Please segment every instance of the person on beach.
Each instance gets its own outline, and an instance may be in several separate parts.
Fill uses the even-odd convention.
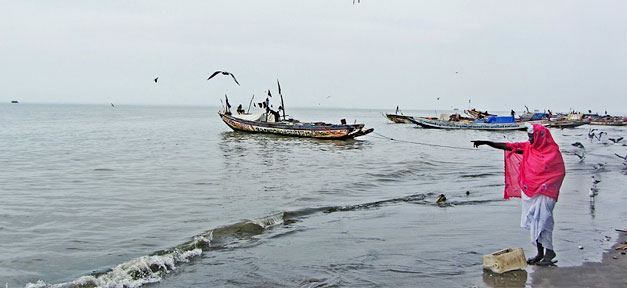
[[[522,197],[521,227],[530,230],[532,244],[536,245],[538,254],[534,257],[526,260],[528,264],[546,266],[553,264],[553,260],[556,256],[552,242],[552,233],[554,225],[553,212],[565,174],[565,168],[562,156],[558,146],[553,139],[551,134],[547,128],[539,124],[526,124],[529,142],[505,143],[478,140],[472,141],[475,148],[485,145],[498,149],[505,150],[505,199],[512,197]]]

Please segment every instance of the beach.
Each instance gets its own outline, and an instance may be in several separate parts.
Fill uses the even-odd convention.
[[[587,262],[580,266],[572,267],[536,267],[531,274],[532,282],[531,280],[532,287],[627,287],[627,249],[615,250],[620,244],[627,244],[627,233],[623,232],[619,232],[619,236],[614,246],[610,249],[603,253],[601,262]]]

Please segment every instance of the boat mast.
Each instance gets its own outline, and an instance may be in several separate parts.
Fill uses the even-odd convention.
[[[278,78],[277,80],[278,90],[281,100],[281,105],[283,112],[283,120],[285,120],[285,110],[283,98],[282,96],[280,84]]]
[[[246,113],[249,113],[250,108],[252,104],[252,102],[254,98],[254,93],[249,103],[249,105],[248,109]]]

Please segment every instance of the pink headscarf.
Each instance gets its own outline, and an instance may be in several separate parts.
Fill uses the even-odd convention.
[[[533,134],[534,140],[532,145],[528,142],[510,143],[505,143],[513,151],[505,151],[505,189],[504,198],[507,199],[511,197],[521,197],[520,193],[521,189],[528,197],[532,197],[536,194],[546,195],[558,201],[559,191],[565,175],[565,169],[563,160],[558,146],[553,139],[548,129],[542,125],[538,124],[533,124]],[[522,151],[522,155],[515,152]]]

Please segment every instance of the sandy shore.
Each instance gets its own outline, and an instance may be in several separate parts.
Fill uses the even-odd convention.
[[[584,263],[583,265],[575,267],[535,267],[535,270],[530,274],[532,287],[627,287],[627,250],[616,250],[616,246],[627,243],[627,233],[623,232],[618,232],[618,238],[616,243],[611,250],[604,252],[600,263]]]

